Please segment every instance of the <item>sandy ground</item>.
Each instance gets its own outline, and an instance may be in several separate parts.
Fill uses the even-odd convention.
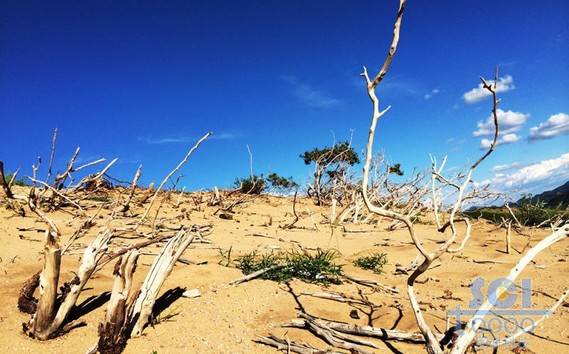
[[[208,237],[212,244],[193,244],[182,257],[197,262],[208,262],[200,265],[177,264],[163,287],[162,293],[178,287],[200,289],[203,295],[198,298],[177,298],[159,314],[163,320],[151,328],[145,329],[144,336],[129,340],[125,353],[274,353],[275,349],[254,342],[254,338],[270,333],[323,348],[328,346],[308,331],[280,327],[282,323],[296,317],[295,295],[308,313],[339,321],[412,331],[418,330],[405,293],[406,275],[395,275],[395,264],[408,265],[417,255],[405,231],[386,232],[386,224],[374,225],[348,224],[344,228],[338,227],[332,236],[330,226],[322,222],[325,211],[318,208],[309,200],[300,200],[297,210],[304,216],[298,225],[306,228],[287,230],[278,227],[292,221],[292,200],[287,198],[261,197],[237,207],[234,220],[224,220],[213,214],[217,207],[194,206],[191,198],[183,198],[181,208],[175,209],[168,205],[163,206],[161,214],[172,225],[211,224],[214,230]],[[97,341],[97,325],[104,318],[106,295],[112,284],[111,267],[107,266],[89,281],[78,302],[84,313],[81,318],[87,324],[61,337],[45,342],[30,339],[22,333],[22,323],[29,319],[29,315],[20,313],[16,307],[18,292],[23,282],[42,267],[43,225],[31,212],[25,217],[16,216],[2,206],[0,210],[0,348],[13,353],[83,353]],[[423,283],[415,285],[428,321],[435,330],[445,331],[447,311],[459,305],[466,309],[472,296],[469,286],[474,278],[482,276],[488,282],[507,274],[529,239],[514,233],[512,255],[504,254],[504,230],[483,222],[475,225],[472,238],[464,253],[444,256],[440,264],[419,279]],[[236,256],[255,250],[266,252],[277,249],[290,249],[299,245],[307,249],[334,248],[340,252],[339,263],[344,264],[345,273],[365,279],[372,279],[401,290],[399,295],[391,295],[349,283],[327,287],[295,281],[288,285],[262,280],[254,280],[236,287],[225,285],[230,281],[243,276],[239,270],[218,264],[221,258],[219,248],[226,250],[232,247],[232,254]],[[522,277],[532,280],[532,309],[543,309],[552,305],[569,284],[569,240],[564,240],[545,251],[527,268]],[[540,353],[569,353],[569,309],[566,303],[532,335],[522,337],[532,351]],[[381,275],[353,267],[352,260],[371,251],[382,251],[388,254],[388,263]],[[375,305],[372,313],[369,308],[301,295],[322,290],[356,296],[365,296]],[[63,244],[82,221],[67,212],[57,211],[49,215],[62,228]],[[381,352],[424,353],[421,345],[377,341]],[[64,257],[62,279],[69,279],[79,263],[82,250],[78,249]],[[151,246],[139,261],[136,282],[140,284],[159,246]],[[418,225],[417,230],[428,246],[433,248],[441,237],[432,225]],[[80,242],[83,246],[104,226],[109,210],[104,210],[96,225]],[[547,230],[534,232],[531,241],[532,245],[547,234]],[[359,319],[350,318],[350,312],[358,310]],[[97,207],[93,201],[87,213],[94,213]],[[112,225],[124,223],[128,219],[117,219]],[[498,263],[478,263],[490,260]],[[319,230],[312,230],[315,223]]]

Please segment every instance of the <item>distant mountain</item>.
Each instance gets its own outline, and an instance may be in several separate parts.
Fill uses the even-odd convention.
[[[567,207],[569,206],[569,181],[564,184],[552,190],[543,192],[543,193],[533,196],[529,199],[532,203],[537,201],[541,201],[546,203],[549,207],[556,207],[560,204]],[[519,200],[518,199],[517,204],[527,200],[527,198],[523,198]]]

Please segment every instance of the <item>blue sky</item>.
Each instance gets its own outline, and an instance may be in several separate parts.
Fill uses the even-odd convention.
[[[374,73],[383,61],[389,42],[398,1],[210,1],[206,2],[106,1],[3,1],[0,5],[0,113],[3,131],[0,157],[10,170],[20,167],[26,175],[38,154],[47,160],[53,128],[61,129],[56,164],[60,169],[78,145],[84,162],[100,157],[120,158],[111,175],[130,180],[140,162],[143,166],[143,183],[160,179],[175,166],[195,140],[211,129],[216,135],[202,146],[183,170],[183,184],[191,189],[230,185],[236,176],[246,176],[249,169],[246,143],[252,148],[255,173],[277,172],[305,182],[310,171],[297,156],[306,150],[353,136],[353,147],[362,152],[365,143],[371,108],[359,73],[364,64]],[[487,119],[491,108],[489,98],[478,99],[476,89],[465,99],[464,94],[477,88],[480,75],[491,77],[499,64],[503,85],[501,108],[509,121],[510,137],[475,175],[478,181],[493,181],[499,190],[534,191],[568,181],[569,177],[569,86],[569,2],[560,1],[477,1],[410,1],[403,22],[400,47],[387,78],[378,90],[383,105],[393,106],[378,127],[375,151],[383,151],[390,160],[400,162],[406,171],[429,166],[428,154],[449,155],[449,168],[462,167],[479,155],[484,125],[476,126]]]

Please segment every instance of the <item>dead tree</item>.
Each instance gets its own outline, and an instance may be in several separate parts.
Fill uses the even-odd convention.
[[[112,233],[109,229],[99,233],[85,250],[76,276],[70,281],[63,284],[62,292],[58,294],[58,289],[61,261],[61,248],[58,243],[59,233],[56,228],[50,227],[46,232],[46,240],[44,252],[44,266],[39,279],[39,300],[36,311],[30,321],[24,325],[24,332],[31,337],[41,340],[46,340],[67,332],[77,324],[73,322],[65,322],[71,310],[75,305],[79,295],[95,270],[98,263],[106,251]]]
[[[379,101],[376,95],[376,89],[386,74],[397,48],[401,22],[406,0],[401,0],[394,27],[393,38],[389,52],[380,72],[371,80],[365,67],[362,75],[365,79],[368,94],[373,106],[373,111],[366,150],[366,158],[363,172],[362,193],[366,206],[371,212],[386,218],[400,222],[406,227],[413,243],[423,259],[407,280],[407,292],[414,315],[419,328],[426,342],[426,348],[429,353],[443,353],[443,349],[437,337],[433,332],[424,317],[414,289],[415,280],[428,270],[435,260],[439,259],[443,254],[458,252],[463,249],[470,236],[471,224],[468,218],[458,215],[465,201],[476,197],[477,191],[471,188],[472,176],[477,167],[495,150],[497,144],[499,131],[497,108],[499,101],[496,96],[498,76],[497,69],[494,82],[490,83],[481,78],[484,89],[488,90],[493,99],[492,117],[495,129],[493,140],[489,148],[467,171],[458,182],[454,182],[443,176],[442,171],[444,163],[438,167],[434,159],[432,169],[433,207],[439,232],[443,233],[450,228],[451,233],[441,245],[432,252],[427,249],[415,231],[413,221],[409,214],[402,213],[387,209],[383,206],[374,204],[368,194],[369,173],[375,132],[378,120],[390,109],[380,110]],[[450,346],[450,352],[456,354],[465,352],[475,339],[476,331],[480,325],[480,319],[495,305],[488,299],[479,309],[478,313],[469,321],[465,330]],[[512,270],[506,280],[513,282],[528,263],[542,250],[569,235],[569,227],[565,225],[547,237],[531,249]],[[436,199],[436,183],[440,183],[443,187],[454,189],[455,201],[451,209],[446,223],[441,224]],[[459,222],[465,223],[466,227],[465,233],[459,245],[455,248],[450,247],[457,242],[458,233],[457,226]],[[496,292],[496,297],[489,296],[489,299],[498,298],[506,288],[500,288]]]
[[[13,192],[11,190],[11,186],[8,181],[6,181],[4,170],[4,165],[2,161],[0,161],[0,184],[1,184],[5,194],[7,198],[12,199],[14,198]]]
[[[138,181],[140,178],[142,171],[142,165],[139,165],[139,166],[132,181],[131,186],[130,192],[128,197],[124,204],[122,206],[120,212],[125,213],[129,211],[130,207],[130,203],[135,193],[137,187]]]
[[[137,227],[141,225],[144,221],[148,214],[156,198],[166,182],[185,164],[193,153],[201,144],[203,142],[213,133],[209,132],[199,139],[196,143],[187,153],[179,164],[167,175],[156,189],[150,200],[150,201],[146,208],[137,225]]]
[[[107,307],[107,311],[105,321],[99,325],[99,340],[97,346],[97,350],[103,354],[117,354],[122,352],[126,346],[128,337],[127,328],[128,311],[129,311],[127,300],[131,294],[132,280],[139,254],[138,250],[133,250],[123,256],[121,256],[116,264],[113,272],[114,278],[114,282],[110,300]]]
[[[182,229],[164,245],[161,251],[156,257],[139,291],[136,292],[136,296],[132,297],[132,278],[135,271],[138,251],[130,251],[124,254],[115,265],[114,275],[115,279],[110,301],[108,305],[105,321],[99,325],[99,339],[96,350],[103,354],[120,353],[125,348],[128,338],[140,336],[147,325],[151,323],[151,317],[153,308],[163,283],[171,272],[175,264],[194,239],[194,235],[191,230]]]

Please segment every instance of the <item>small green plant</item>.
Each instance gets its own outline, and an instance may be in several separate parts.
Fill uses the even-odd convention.
[[[239,189],[241,193],[248,194],[252,194],[259,195],[265,190],[266,186],[266,182],[262,175],[260,176],[255,175],[244,178],[237,178],[234,183],[234,186]]]
[[[370,270],[377,274],[382,274],[384,265],[387,263],[387,256],[385,253],[375,252],[375,253],[368,255],[360,257],[353,261],[353,264],[358,267],[363,269]]]
[[[244,255],[236,259],[237,268],[241,270],[245,275],[267,268],[274,268],[264,273],[261,278],[280,282],[296,278],[306,282],[327,284],[332,283],[337,284],[341,283],[342,271],[342,266],[335,263],[335,260],[338,256],[336,252],[331,250],[319,250],[313,254],[291,250],[293,251],[264,254],[257,254],[255,251]]]
[[[286,178],[279,175],[275,173],[270,173],[266,179],[270,184],[273,188],[280,189],[290,189],[298,187],[298,184],[291,178],[293,177]]]

